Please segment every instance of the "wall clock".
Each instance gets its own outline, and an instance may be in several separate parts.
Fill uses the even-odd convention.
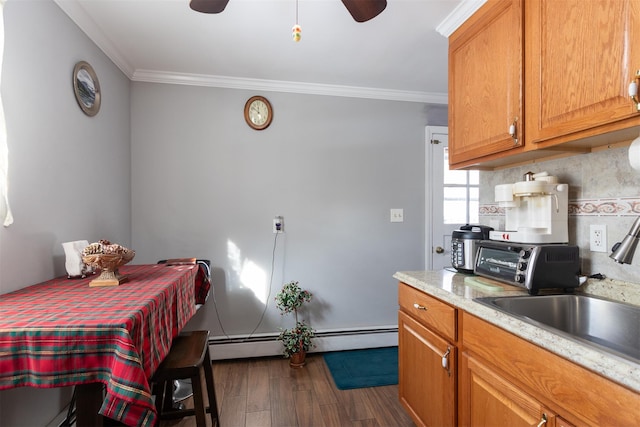
[[[84,61],[80,61],[74,66],[73,75],[73,85],[76,99],[80,107],[85,114],[89,116],[94,116],[99,112],[101,100],[101,95],[99,83],[97,76],[91,65]]]
[[[267,99],[261,96],[253,96],[245,104],[244,112],[245,120],[250,127],[256,130],[262,130],[267,128],[270,124],[273,118],[273,111],[271,105]]]

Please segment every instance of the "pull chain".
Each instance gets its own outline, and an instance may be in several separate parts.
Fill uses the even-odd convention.
[[[293,40],[298,43],[301,39],[301,28],[299,24],[298,23],[298,0],[296,0],[296,15],[295,24],[293,27],[292,32]]]

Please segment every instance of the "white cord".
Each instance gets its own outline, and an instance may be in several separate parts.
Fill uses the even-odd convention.
[[[274,242],[272,252],[271,272],[270,276],[268,292],[267,299],[266,298],[265,306],[259,321],[255,328],[251,332],[248,337],[244,338],[243,341],[250,339],[251,337],[259,327],[263,320],[268,307],[268,304],[271,297],[271,292],[273,280],[275,261],[275,253],[277,245],[277,240],[280,233],[276,233],[274,238]]]
[[[250,339],[262,323],[267,310],[269,301],[271,297],[271,292],[273,280],[274,271],[275,263],[275,251],[276,251],[278,235],[282,233],[276,233],[274,239],[273,247],[272,251],[271,272],[270,276],[268,293],[264,309],[261,316],[259,321],[255,327],[248,336],[236,342],[244,342]],[[215,293],[213,298],[216,315],[221,329],[224,335],[227,339],[231,339],[224,329],[215,300]]]

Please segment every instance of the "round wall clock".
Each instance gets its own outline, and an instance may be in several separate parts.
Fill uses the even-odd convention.
[[[73,85],[76,99],[83,112],[89,116],[95,116],[98,112],[100,108],[101,95],[99,83],[97,76],[91,65],[84,61],[80,61],[75,66],[73,72]]]
[[[253,96],[245,104],[244,112],[245,120],[250,127],[256,130],[263,130],[269,126],[273,118],[273,112],[272,107],[268,100],[261,96]]]

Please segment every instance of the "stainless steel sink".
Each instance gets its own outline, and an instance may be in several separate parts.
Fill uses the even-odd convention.
[[[640,364],[640,307],[620,302],[593,296],[564,294],[562,295],[495,297],[476,298],[475,301],[516,317],[522,320],[560,334],[568,338],[576,340],[636,362]]]

